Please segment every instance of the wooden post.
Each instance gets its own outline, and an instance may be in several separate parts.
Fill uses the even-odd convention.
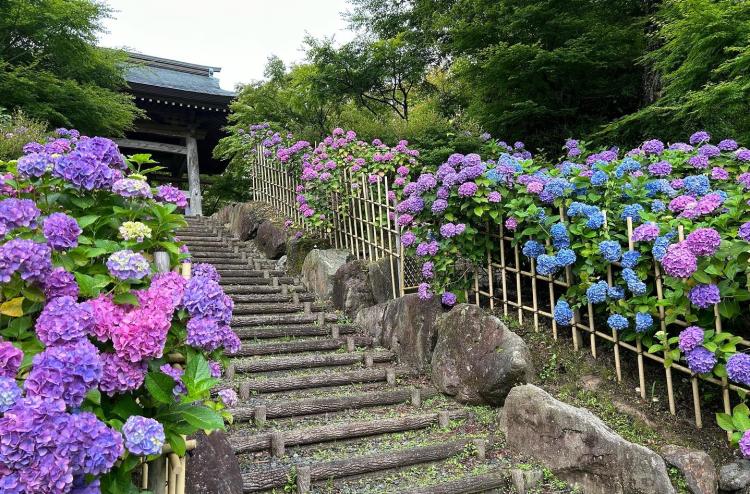
[[[153,494],[166,494],[167,491],[166,486],[166,459],[164,456],[160,456],[149,463],[148,473],[150,490]]]
[[[199,163],[197,141],[194,135],[187,135],[186,138],[188,179],[190,196],[190,205],[191,215],[196,216],[202,216],[202,199],[200,186]]]
[[[300,466],[297,470],[297,490],[298,494],[309,494],[311,486],[311,470],[310,466]]]
[[[169,254],[165,251],[156,251],[154,254],[154,260],[156,267],[157,271],[161,273],[170,272],[170,259]]]

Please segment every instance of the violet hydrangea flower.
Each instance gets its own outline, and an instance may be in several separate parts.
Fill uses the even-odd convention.
[[[118,355],[113,353],[104,353],[100,356],[102,363],[102,376],[99,385],[101,391],[109,396],[113,396],[117,394],[124,393],[140,388],[144,382],[147,370],[147,361],[135,362],[131,362],[122,358]]]
[[[21,396],[21,391],[14,378],[4,376],[0,375],[0,415],[9,409],[18,401]]]
[[[701,346],[699,346],[694,349],[686,353],[685,357],[687,361],[689,369],[697,374],[702,374],[711,372],[717,363],[717,359],[714,353]]]
[[[704,333],[703,329],[697,326],[690,326],[680,332],[678,346],[682,352],[688,352],[703,344],[704,340]]]
[[[6,341],[0,341],[0,376],[4,377],[15,378],[16,375],[23,359],[23,352],[11,343]]]
[[[173,186],[168,184],[158,186],[157,189],[156,198],[161,201],[174,204],[180,208],[186,208],[188,204],[187,198],[184,192]]]
[[[48,273],[43,280],[43,290],[48,300],[63,296],[69,296],[77,300],[79,293],[79,288],[76,282],[74,275],[61,267],[57,267]]]
[[[718,231],[712,228],[698,228],[692,232],[686,237],[685,244],[688,249],[696,256],[710,256],[716,253],[721,243],[721,237]]]
[[[222,402],[226,407],[234,407],[238,402],[238,397],[236,392],[230,388],[226,388],[228,389],[223,389],[218,392],[218,395]]]
[[[130,416],[123,426],[122,431],[125,441],[125,448],[131,453],[138,456],[143,456],[152,455],[160,453],[165,442],[165,436],[163,426],[157,421],[153,419],[140,416]]]
[[[693,287],[688,293],[688,297],[692,304],[701,309],[705,309],[721,301],[720,292],[718,286],[714,284],[700,284]]]
[[[750,355],[743,353],[736,353],[727,359],[726,370],[729,378],[733,381],[747,386],[750,385]]]
[[[110,470],[123,452],[123,446],[122,435],[117,431],[109,427],[101,421],[93,414],[89,412],[83,412],[72,415],[67,423],[69,441],[67,441],[61,446],[69,460],[74,474],[100,475]]]
[[[62,296],[52,299],[47,303],[36,321],[35,330],[40,341],[48,346],[69,343],[85,337],[94,323],[92,308],[86,303],[77,303],[73,297],[67,296]]]
[[[141,254],[135,253],[131,250],[128,249],[114,252],[109,258],[106,264],[111,275],[121,280],[136,279],[141,279],[150,273],[150,266],[147,260]]]
[[[192,347],[202,349],[210,352],[215,350],[221,346],[223,342],[219,321],[209,317],[192,317],[187,324],[187,334],[186,343]]]
[[[0,201],[0,236],[4,236],[7,233],[17,228],[34,228],[36,225],[36,221],[40,214],[40,212],[33,200],[25,199],[8,198]]]
[[[116,180],[112,186],[113,192],[123,197],[130,198],[151,198],[152,194],[150,186],[143,180],[127,178]]]
[[[48,244],[54,249],[59,250],[76,247],[78,244],[78,238],[82,231],[75,219],[63,213],[53,213],[43,221],[43,232]]]
[[[697,270],[697,258],[689,248],[683,242],[675,244],[667,246],[666,253],[661,260],[662,265],[666,274],[678,278],[689,278]]]
[[[221,278],[216,268],[212,264],[204,263],[197,263],[192,266],[191,272],[193,277],[203,277],[214,281],[219,282]]]

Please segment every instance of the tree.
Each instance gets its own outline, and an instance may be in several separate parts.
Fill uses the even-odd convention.
[[[661,82],[655,101],[636,112],[615,121],[600,133],[604,137],[614,136],[635,142],[647,136],[659,136],[664,139],[678,140],[700,128],[704,128],[720,137],[732,137],[743,142],[750,142],[750,37],[750,3],[731,0],[670,0],[662,6],[657,18],[659,28],[654,35],[657,48],[642,57],[642,64],[653,68]]]
[[[121,68],[126,56],[122,52],[96,47],[96,35],[102,31],[102,22],[110,13],[109,8],[99,2],[91,0],[0,0],[0,92],[3,96],[3,105],[11,109],[21,109],[31,117],[47,121],[54,126],[74,127],[84,132],[117,135],[130,126],[138,112],[130,97],[119,90],[126,86]]]

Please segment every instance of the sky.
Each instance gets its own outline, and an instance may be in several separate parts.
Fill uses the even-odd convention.
[[[106,32],[100,38],[100,44],[105,47],[124,48],[145,54],[199,64],[222,67],[221,73],[217,74],[223,88],[232,90],[237,83],[244,83],[263,78],[263,69],[269,56],[277,55],[288,64],[303,59],[302,44],[306,33],[318,37],[335,37],[336,42],[345,42],[353,38],[340,14],[348,9],[347,0],[106,0],[115,11],[113,17],[105,22]]]

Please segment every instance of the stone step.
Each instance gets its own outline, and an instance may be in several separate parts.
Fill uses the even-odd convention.
[[[231,324],[234,327],[273,326],[276,325],[302,324],[306,324],[326,322],[337,322],[339,318],[336,314],[329,314],[319,313],[317,314],[290,314],[280,315],[258,316],[241,316],[233,317]]]
[[[295,284],[295,278],[287,276],[281,277],[274,277],[268,278],[244,276],[223,276],[219,283],[222,285],[251,285],[255,284],[260,285],[271,285],[275,283],[282,284]]]
[[[295,300],[295,295],[291,293],[285,295],[280,293],[279,294],[272,293],[268,294],[236,294],[232,296],[236,307],[242,304],[255,304],[278,303],[291,303]],[[300,302],[310,302],[315,300],[315,296],[309,293],[296,293],[296,299]]]
[[[510,472],[506,469],[501,468],[487,473],[475,475],[468,475],[462,478],[438,484],[417,488],[411,487],[407,489],[398,491],[398,494],[464,494],[501,493],[516,492],[512,481]]]
[[[240,399],[247,400],[251,393],[273,393],[277,392],[324,387],[340,386],[361,383],[383,382],[394,377],[415,375],[416,371],[408,368],[394,368],[390,370],[382,368],[330,372],[328,371],[314,372],[304,375],[294,375],[266,378],[259,378],[241,381],[236,381],[232,384],[239,392]],[[216,388],[220,389],[227,385],[222,385]]]
[[[283,370],[303,369],[319,367],[350,366],[356,364],[369,362],[369,364],[390,362],[395,360],[395,354],[389,351],[355,352],[346,353],[321,353],[306,355],[299,355],[276,357],[258,358],[250,360],[238,361],[233,362],[236,373],[253,373]]]
[[[356,330],[352,325],[325,325],[303,324],[290,324],[284,325],[259,327],[241,328],[234,328],[238,336],[243,340],[252,339],[266,339],[307,336],[330,336],[337,332],[341,335],[353,334]]]
[[[257,270],[250,267],[249,266],[243,269],[228,269],[223,266],[217,266],[217,270],[221,276],[230,278],[235,277],[284,277],[285,273],[284,271],[276,270]]]
[[[323,462],[302,466],[274,466],[266,468],[254,468],[243,473],[243,492],[255,492],[283,486],[287,483],[294,469],[299,483],[307,484],[318,481],[327,481],[401,467],[442,460],[463,452],[472,441],[468,439],[461,439],[433,445],[411,448],[395,451],[386,451],[375,454]],[[303,487],[296,492],[307,492]]]
[[[193,252],[191,250],[191,255],[195,258],[206,259],[200,262],[213,262],[208,259],[230,258],[233,259],[237,259],[241,257],[240,254],[230,251],[220,251],[209,253],[199,251]]]
[[[233,354],[232,358],[267,355],[273,355],[289,353],[297,353],[314,351],[337,350],[341,348],[347,348],[348,343],[356,347],[368,347],[372,345],[372,338],[368,336],[353,336],[350,341],[345,338],[326,338],[300,339],[293,341],[256,344],[244,344],[237,353]]]
[[[326,310],[327,304],[309,302],[297,303],[250,303],[248,304],[235,302],[233,314],[236,316],[245,315],[278,314],[292,314],[301,313],[306,314]]]
[[[325,414],[355,409],[360,409],[399,404],[410,402],[416,388],[408,387],[402,387],[393,389],[371,391],[360,393],[338,394],[327,396],[289,400],[276,400],[268,402],[257,403],[253,406],[241,406],[230,410],[235,422],[245,422],[254,420],[257,407],[263,405],[266,418],[270,420],[281,418]],[[419,388],[420,398],[424,400],[436,395],[437,391],[432,388]]]
[[[316,427],[307,427],[284,431],[270,431],[252,435],[242,434],[230,436],[229,440],[236,453],[270,450],[273,443],[283,442],[284,447],[290,447],[342,440],[421,429],[438,424],[440,413],[431,413],[413,414],[392,418],[382,418],[364,421],[347,421]],[[469,413],[463,409],[444,412],[442,420],[454,420],[468,417]]]
[[[224,292],[228,295],[266,294],[276,293],[281,294],[284,288],[280,284],[279,286],[267,285],[255,285],[249,286],[233,285],[223,286]],[[287,287],[287,291],[291,292],[290,287]]]

